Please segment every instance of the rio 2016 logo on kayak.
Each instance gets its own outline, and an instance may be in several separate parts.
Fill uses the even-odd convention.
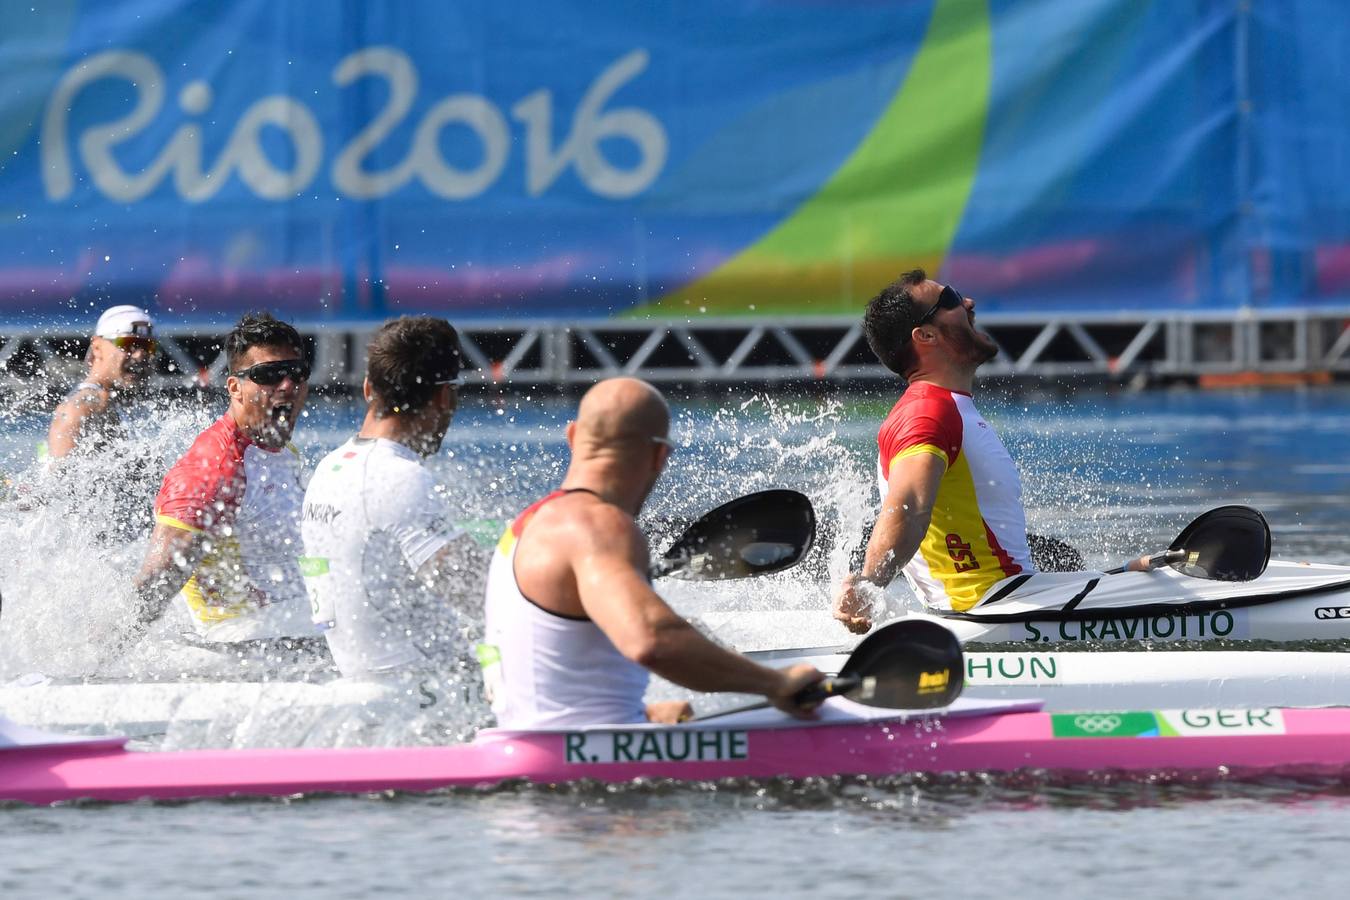
[[[290,199],[311,188],[324,160],[324,135],[315,113],[294,97],[276,94],[261,98],[245,109],[215,163],[205,164],[202,127],[193,121],[179,126],[145,170],[128,173],[117,159],[116,150],[151,126],[165,104],[165,74],[152,58],[133,51],[111,50],[90,56],[62,76],[47,105],[41,132],[42,179],[48,200],[63,200],[72,194],[76,180],[68,146],[73,141],[96,189],[110,199],[129,204],[147,197],[171,174],[174,191],[194,204],[211,199],[235,174],[258,198],[275,201]],[[341,89],[368,77],[383,80],[389,95],[382,109],[337,153],[331,168],[332,185],[346,198],[367,200],[388,196],[415,179],[430,193],[448,200],[465,200],[485,193],[498,179],[507,164],[512,135],[504,113],[486,97],[461,92],[438,100],[417,123],[409,152],[395,167],[369,172],[367,159],[404,120],[417,99],[418,71],[406,53],[391,47],[369,47],[347,55],[333,70],[332,82]],[[663,124],[648,111],[634,107],[604,109],[614,94],[648,67],[648,52],[631,50],[602,71],[586,91],[572,117],[570,134],[554,146],[552,92],[539,88],[511,106],[511,115],[524,126],[525,184],[530,197],[544,193],[570,165],[591,192],[608,199],[628,198],[648,188],[665,166],[669,142]],[[134,109],[116,121],[86,126],[76,139],[68,133],[70,112],[79,95],[92,85],[108,79],[129,82],[136,90]],[[478,144],[481,159],[470,168],[457,168],[444,158],[440,146],[443,132],[452,126],[467,131]],[[177,93],[178,108],[189,116],[209,116],[215,97],[208,83],[195,79]],[[626,140],[636,149],[637,161],[628,169],[614,166],[599,149],[605,140]],[[264,131],[276,130],[289,141],[293,158],[287,167],[277,164],[264,149]]]
[[[1246,639],[1249,631],[1245,610],[1218,610],[1184,615],[1163,615],[1134,618],[1024,622],[1025,642],[1059,642],[1147,640],[1177,641],[1181,640]]]

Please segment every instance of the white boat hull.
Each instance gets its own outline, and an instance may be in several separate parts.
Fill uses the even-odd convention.
[[[1136,616],[1126,609],[1094,610],[1090,616],[1061,618],[1052,614],[981,621],[960,617],[907,611],[906,616],[929,618],[952,630],[963,644],[1098,645],[1133,641],[1152,644],[1184,642],[1217,643],[1253,641],[1291,642],[1350,641],[1350,567],[1315,565],[1272,561],[1265,576],[1248,584],[1252,592],[1278,597],[1285,584],[1298,594],[1269,600],[1241,596],[1241,584],[1185,579],[1185,584],[1203,597],[1213,593],[1217,605],[1207,609],[1166,608],[1171,597],[1163,595]],[[703,613],[698,618],[718,637],[743,651],[787,647],[809,648],[798,655],[826,655],[851,643],[847,632],[823,609],[771,611],[722,611]],[[1327,589],[1308,590],[1318,582],[1328,585]]]
[[[23,725],[75,734],[121,734],[170,748],[273,746],[357,746],[438,743],[463,738],[485,723],[485,712],[467,707],[461,689],[432,680],[404,683],[341,679],[322,684],[293,682],[205,682],[40,684],[0,686],[0,714]]]
[[[1219,651],[1119,652],[987,652],[972,650],[966,654],[966,697],[978,700],[1041,700],[1048,711],[1081,711],[1151,707],[1163,705],[1205,708],[1317,707],[1350,705],[1350,653]],[[78,733],[120,733],[135,736],[161,735],[175,728],[200,735],[227,730],[250,717],[278,730],[287,718],[303,718],[327,711],[365,710],[373,716],[406,714],[406,709],[392,705],[389,689],[376,684],[335,682],[330,684],[221,682],[215,683],[107,684],[40,685],[0,687],[0,711],[22,725]],[[777,666],[806,661],[827,672],[837,672],[847,657],[839,654],[771,655],[761,661]]]
[[[1350,705],[1350,653],[1282,651],[1036,652],[994,652],[967,650],[965,662],[965,688],[961,696],[979,700],[1042,700],[1047,711],[1105,711],[1171,703],[1191,707],[1251,709],[1270,706],[1321,707]],[[776,655],[765,664],[780,666],[805,661],[828,673],[838,673],[847,655]]]

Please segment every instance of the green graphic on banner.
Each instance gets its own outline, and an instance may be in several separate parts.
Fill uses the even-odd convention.
[[[962,0],[938,0],[921,49],[899,91],[870,134],[816,194],[758,242],[709,274],[649,305],[633,310],[637,316],[701,313],[727,315],[784,313],[809,314],[857,312],[869,297],[904,270],[920,266],[936,274],[957,231],[978,170],[988,107],[991,73],[991,30],[987,3]]]

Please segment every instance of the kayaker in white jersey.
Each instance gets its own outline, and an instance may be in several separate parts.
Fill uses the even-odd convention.
[[[856,634],[869,630],[880,591],[901,573],[928,608],[961,612],[996,602],[1011,591],[1043,592],[1048,599],[1071,599],[1095,573],[1071,572],[1038,576],[1030,545],[1037,541],[1047,557],[1070,558],[1054,568],[1082,568],[1076,552],[1054,540],[1027,535],[1019,471],[998,436],[975,407],[972,394],[976,369],[996,356],[999,347],[988,334],[975,330],[975,302],[917,269],[904,274],[869,301],[863,321],[865,337],[878,360],[909,383],[878,432],[878,472],[883,504],[867,544],[862,570],[846,576],[835,598],[834,616]]]
[[[761,694],[779,709],[801,718],[810,714],[793,696],[823,678],[812,666],[799,665],[783,671],[763,667],[710,641],[670,608],[649,585],[649,549],[634,520],[664,468],[672,445],[667,438],[670,411],[658,390],[632,377],[601,381],[584,395],[576,420],[566,427],[572,459],[560,489],[527,508],[505,531],[490,566],[486,596],[486,638],[478,654],[499,728],[532,729],[650,721],[670,723],[689,717],[689,704],[678,702],[643,705],[649,671],[696,691]]]
[[[305,555],[300,564],[308,586],[314,621],[322,628],[333,657],[344,676],[357,677],[404,671],[441,672],[454,666],[468,648],[459,614],[481,595],[486,556],[453,519],[442,489],[422,462],[438,452],[457,406],[461,360],[457,333],[447,321],[432,317],[405,317],[384,324],[370,340],[363,392],[368,408],[359,433],[328,455],[318,467],[305,493],[301,530]]]
[[[288,442],[307,397],[310,370],[301,337],[292,326],[264,313],[246,314],[226,338],[228,410],[204,432],[166,474],[155,504],[156,522],[144,561],[134,581],[142,625],[158,619],[177,596],[199,636],[210,642],[226,642],[315,635],[298,565],[302,488],[300,454]]]
[[[153,333],[154,323],[148,312],[134,305],[119,305],[107,309],[98,320],[86,354],[88,374],[54,411],[45,446],[45,452],[50,458],[59,459],[77,451],[89,452],[117,438],[121,428],[119,411],[142,388],[150,373],[157,346]]]

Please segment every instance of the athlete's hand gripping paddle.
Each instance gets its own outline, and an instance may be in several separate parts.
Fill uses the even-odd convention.
[[[1268,524],[1258,511],[1247,506],[1230,505],[1208,510],[1185,527],[1167,551],[1144,557],[1108,571],[1107,574],[1118,574],[1131,569],[1151,571],[1167,566],[1192,577],[1224,581],[1250,581],[1265,571],[1270,556],[1271,540]]]
[[[781,571],[798,563],[810,549],[814,541],[816,524],[813,508],[808,498],[795,490],[773,489],[758,492],[731,501],[709,512],[690,525],[653,566],[650,573],[653,578],[671,575],[684,579],[701,581],[735,579]]]
[[[937,623],[920,619],[902,619],[882,627],[864,639],[851,653],[838,674],[800,692],[795,699],[802,705],[817,703],[832,696],[842,696],[864,705],[892,709],[933,709],[947,706],[960,695],[964,684],[964,659],[960,644],[953,632]],[[768,707],[767,701],[700,717],[700,721]]]

